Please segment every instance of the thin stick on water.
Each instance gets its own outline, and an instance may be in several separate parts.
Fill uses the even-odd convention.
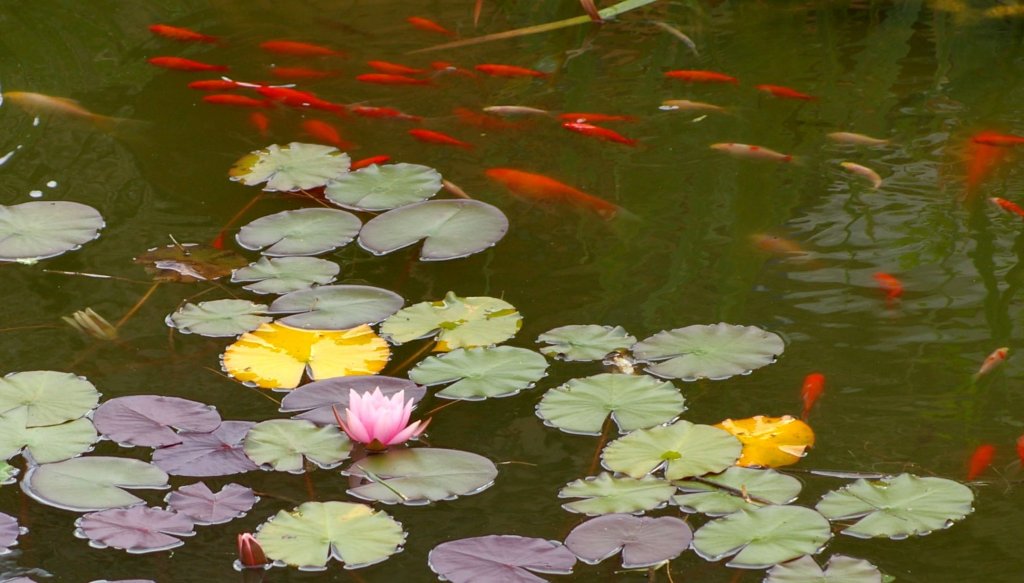
[[[464,190],[457,185],[451,182],[446,179],[442,179],[442,185],[444,189],[454,196],[458,198],[467,199],[473,199]]]
[[[158,281],[153,283],[147,291],[143,295],[114,326],[115,329],[120,329],[126,322],[132,318],[153,294],[162,283]]]
[[[456,399],[449,402],[439,406],[427,412],[423,416],[424,418],[428,417],[432,417],[435,413],[463,401],[465,399]]]
[[[282,402],[267,394],[264,390],[244,384],[241,385],[245,388],[255,391],[262,396],[280,406]],[[234,381],[235,379],[222,372],[209,367],[202,367],[207,370],[224,378]]]
[[[436,341],[432,341],[427,343],[410,356],[397,365],[391,368],[388,373],[389,376],[394,376],[403,371],[415,361],[425,354],[433,349],[437,345]]]
[[[153,281],[139,280],[109,275],[84,272],[66,271],[59,270],[43,269],[43,273],[59,274],[63,275],[76,276],[99,279],[106,279],[126,282],[130,283],[150,285]]]
[[[751,502],[762,505],[772,505],[776,504],[769,500],[752,495],[744,489],[739,489],[700,477],[691,477],[686,479],[710,486],[724,491],[741,498],[748,502]]]
[[[598,467],[599,467],[600,455],[608,438],[612,422],[610,416],[603,422],[602,431],[589,468],[588,471],[587,476],[592,476],[596,472]]]

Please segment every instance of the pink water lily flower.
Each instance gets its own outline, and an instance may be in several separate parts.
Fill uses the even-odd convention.
[[[362,393],[350,389],[349,404],[342,419],[335,407],[335,416],[339,425],[352,440],[364,444],[371,450],[384,450],[389,446],[403,443],[410,439],[419,435],[425,430],[430,420],[409,423],[414,399],[405,400],[404,389],[387,398],[378,387],[369,393]]]

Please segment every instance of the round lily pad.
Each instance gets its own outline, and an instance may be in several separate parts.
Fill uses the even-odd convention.
[[[247,264],[246,258],[231,250],[218,249],[209,245],[190,243],[153,248],[133,259],[133,263],[142,265],[147,273],[156,281],[190,283],[198,281],[211,281],[230,275],[233,270]]]
[[[775,334],[752,326],[740,326],[720,323],[711,325],[694,325],[658,333],[634,345],[632,350],[637,359],[658,364],[649,365],[647,372],[662,377],[693,381],[703,378],[721,380],[737,375],[744,375],[775,361],[785,348],[782,338]]]
[[[98,437],[92,422],[87,418],[81,418],[61,424],[33,427],[27,427],[28,411],[24,408],[18,408],[0,416],[0,458],[7,459],[24,450],[27,457],[35,463],[43,464],[55,462],[75,457],[89,450]]]
[[[602,454],[603,465],[610,470],[620,472],[638,479],[664,466],[666,479],[675,480],[687,477],[719,472],[734,464],[740,455],[743,446],[735,437],[720,429],[705,425],[699,425],[680,420],[671,425],[637,430],[608,444]]]
[[[562,385],[546,392],[536,409],[537,415],[548,424],[569,433],[589,435],[599,435],[606,418],[610,414],[622,433],[670,422],[685,410],[684,400],[678,389],[668,382],[657,380],[649,376],[606,373],[579,379],[573,379]]]
[[[243,421],[224,421],[216,430],[206,433],[183,432],[179,434],[182,441],[176,445],[155,450],[153,454],[153,463],[171,475],[198,477],[223,476],[255,470],[259,468],[243,452],[242,440],[255,423]]]
[[[676,490],[673,484],[665,480],[651,476],[645,476],[639,479],[627,477],[615,477],[603,471],[599,476],[576,480],[566,485],[559,493],[559,498],[584,498],[561,505],[564,509],[592,516],[601,514],[624,513],[636,513],[663,507]]]
[[[522,318],[514,306],[500,299],[489,297],[459,297],[453,292],[448,292],[442,301],[421,302],[399,311],[388,318],[380,327],[381,334],[394,343],[401,344],[417,339],[436,335],[438,351],[447,351],[457,348],[469,348],[500,343],[514,336],[521,326]]]
[[[167,325],[187,334],[193,333],[213,337],[232,337],[258,328],[261,324],[271,321],[272,317],[262,316],[269,306],[245,300],[231,299],[221,299],[194,304],[187,303],[166,318]]]
[[[815,441],[815,436],[811,427],[802,421],[787,415],[779,418],[775,418],[758,415],[750,418],[737,420],[728,419],[715,425],[735,436],[743,443],[743,452],[736,465],[743,466],[780,467],[793,464],[801,460]]]
[[[428,357],[407,373],[410,379],[418,383],[429,386],[456,381],[445,389],[435,394],[439,397],[451,399],[480,400],[487,398],[510,396],[530,387],[545,375],[548,366],[545,358],[536,352],[522,348],[503,346],[483,348],[458,349],[442,355]]]
[[[100,396],[94,385],[84,378],[73,374],[53,371],[27,371],[8,374],[0,379],[0,415],[22,407],[27,411],[27,427],[58,424],[81,417],[95,407]]]
[[[33,201],[10,206],[0,206],[0,261],[33,261],[52,257],[74,250],[98,237],[98,231],[106,225],[96,209],[80,203],[61,201]]]
[[[684,493],[673,497],[672,501],[687,512],[698,512],[713,516],[721,516],[741,510],[752,510],[767,504],[787,504],[795,500],[802,487],[801,482],[795,478],[772,470],[762,470],[734,466],[727,469],[720,474],[704,476],[702,481],[683,481],[674,483]],[[724,486],[718,488],[714,484]]]
[[[126,509],[111,509],[84,515],[75,521],[76,535],[90,540],[90,545],[99,548],[111,547],[125,550],[129,553],[135,554],[170,550],[184,544],[179,537],[195,535],[192,520],[185,515],[161,509],[142,506],[137,506]]]
[[[101,456],[87,456],[29,468],[21,482],[21,487],[24,492],[41,503],[75,512],[86,512],[141,504],[143,500],[125,491],[126,488],[167,489],[168,475],[160,468],[140,460]]]
[[[504,214],[494,206],[475,200],[458,199],[428,201],[412,204],[391,210],[372,219],[365,224],[359,235],[358,242],[365,249],[376,255],[383,255],[414,244],[423,239],[420,259],[426,261],[437,261],[461,258],[484,250],[494,245],[503,238],[508,229],[508,221]]]
[[[374,165],[343,175],[331,181],[325,188],[325,197],[331,202],[342,207],[365,211],[382,211],[426,200],[442,189],[441,174],[432,168],[418,164],[399,163],[397,164]]]
[[[261,294],[284,294],[310,288],[316,285],[325,285],[333,282],[340,271],[339,264],[315,257],[284,257],[274,258],[262,257],[257,261],[232,272],[231,282],[251,282],[243,288]]]
[[[255,251],[260,249],[263,255],[274,257],[301,256],[317,255],[344,246],[353,240],[361,228],[361,221],[354,215],[343,210],[324,208],[307,208],[295,210],[288,210],[259,218],[242,227],[236,235],[237,242],[244,248]]]
[[[199,482],[194,484],[183,486],[165,497],[169,509],[187,516],[197,525],[208,525],[225,523],[248,513],[259,499],[250,488],[233,483],[225,484],[218,493],[213,493],[206,484]]]
[[[137,395],[110,399],[99,406],[92,417],[97,429],[106,437],[120,444],[130,446],[162,447],[181,443],[182,439],[172,428],[200,433],[213,431],[218,428],[222,421],[215,408],[205,404],[181,398],[152,395]]]
[[[621,552],[623,569],[637,569],[654,566],[677,557],[690,545],[693,534],[687,523],[676,517],[666,516],[654,518],[633,516],[628,514],[611,514],[589,520],[575,527],[566,538],[564,545],[586,563],[595,564]]]
[[[315,144],[293,142],[283,146],[274,144],[264,149],[255,151],[239,159],[229,171],[229,178],[247,185],[266,183],[262,190],[269,191],[293,191],[320,187],[348,172],[351,162],[350,156],[333,147]]]
[[[390,504],[422,505],[431,501],[448,500],[461,496],[478,493],[491,485],[497,475],[497,469],[493,462],[479,455],[462,451],[434,448],[415,448],[394,450],[360,459],[341,473],[361,479],[367,483],[349,489],[348,494],[362,499],[378,501]]]
[[[345,434],[336,426],[320,427],[309,421],[290,419],[271,419],[258,424],[249,431],[244,440],[244,449],[249,458],[258,464],[270,466],[274,470],[295,473],[302,473],[304,467],[303,460],[306,459],[322,468],[334,467],[347,458],[352,447],[351,443]]]
[[[4,513],[0,513],[0,556],[11,553],[11,547],[17,545],[17,538],[29,530],[24,529],[19,526],[16,518]]]
[[[882,583],[883,579],[879,569],[865,560],[842,555],[833,555],[829,560],[824,570],[817,564],[811,556],[806,555],[797,559],[776,565],[769,570],[763,583]]]
[[[297,328],[309,330],[345,330],[364,324],[370,324],[382,321],[398,311],[404,303],[402,297],[395,293],[381,288],[358,285],[334,285],[293,292],[280,297],[271,304],[270,312],[276,314],[293,314],[280,319],[280,323]]]
[[[333,409],[336,408],[340,414],[348,407],[350,394],[353,390],[360,394],[372,392],[378,388],[385,397],[390,397],[402,390],[406,399],[412,399],[414,405],[420,401],[426,393],[426,389],[407,379],[376,375],[355,375],[350,376],[331,378],[302,385],[284,396],[279,410],[284,413],[306,411],[293,418],[305,420],[321,425],[336,425]]]
[[[373,510],[367,505],[331,501],[327,502],[306,502],[294,509],[280,511],[259,528],[256,537],[268,558],[307,570],[323,570],[331,558],[343,562],[346,568],[354,569],[381,562],[400,550],[406,539],[401,524],[382,511]]]
[[[951,480],[933,477],[920,477],[904,473],[892,478],[875,481],[861,479],[838,490],[827,493],[815,508],[830,520],[842,520],[859,519],[856,523],[844,529],[843,533],[860,538],[883,537],[902,539],[914,535],[927,535],[933,531],[947,528],[973,511],[972,504],[974,497],[972,492],[967,486]]]
[[[542,583],[546,580],[536,576],[532,572],[548,574],[570,574],[576,562],[576,556],[559,542],[511,535],[490,535],[445,542],[432,549],[428,556],[428,565],[441,578],[452,583],[474,583],[489,582],[516,583]]]
[[[627,349],[637,342],[637,338],[627,333],[621,326],[577,325],[568,325],[552,329],[540,335],[536,341],[550,345],[540,349],[543,354],[569,361],[586,361],[601,360],[611,352]]]
[[[819,513],[807,508],[796,506],[767,506],[754,510],[737,512],[709,522],[696,531],[692,544],[695,551],[706,560],[717,561],[727,556],[736,555],[727,563],[728,567],[759,569],[796,558],[802,555],[817,553],[831,537],[830,523]]]

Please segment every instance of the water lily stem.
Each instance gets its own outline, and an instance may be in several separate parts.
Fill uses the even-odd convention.
[[[604,446],[607,441],[612,422],[610,416],[605,419],[602,427],[602,431],[589,468],[586,475],[591,476],[595,474],[599,466],[600,456]]]
[[[259,201],[263,199],[264,195],[260,194],[253,197],[238,211],[230,218],[218,232],[218,235],[214,238],[215,241],[222,240],[227,230]]]
[[[707,485],[724,491],[741,498],[748,502],[764,505],[774,505],[775,503],[760,497],[755,496],[744,490],[742,490],[700,477],[691,477],[685,479]]]
[[[388,372],[388,376],[396,376],[402,372],[414,362],[426,353],[433,349],[436,345],[436,341],[432,341],[425,344],[420,349],[397,365]]]
[[[153,294],[162,283],[158,281],[153,283],[150,287],[130,309],[114,326],[115,329],[120,329],[129,319],[135,315],[138,311]]]
[[[314,466],[308,459],[304,460],[303,477],[307,493],[308,501],[316,501],[317,499],[315,488],[311,476]]]

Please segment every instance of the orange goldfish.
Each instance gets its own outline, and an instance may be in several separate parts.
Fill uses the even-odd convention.
[[[783,86],[764,84],[754,86],[757,90],[768,93],[776,97],[787,99],[810,101],[817,100],[818,97],[800,92],[791,88]]]
[[[634,139],[628,138],[612,130],[585,123],[567,122],[562,124],[562,128],[591,137],[623,144],[629,146],[636,146],[638,142]]]
[[[452,111],[460,121],[468,125],[472,125],[484,129],[492,130],[511,129],[523,127],[523,122],[512,122],[492,116],[476,112],[467,108],[461,107],[457,107]]]
[[[376,165],[382,164],[390,160],[390,156],[384,155],[375,156],[366,158],[351,163],[350,167],[350,171],[355,171],[364,168],[368,166],[378,164]]]
[[[978,371],[974,374],[972,378],[977,380],[986,375],[999,366],[1007,359],[1009,348],[1007,347],[1000,347],[995,350],[986,357]]]
[[[402,75],[413,75],[427,72],[422,69],[418,69],[399,64],[398,64],[385,61],[374,60],[366,62],[370,67],[379,72],[384,73]]]
[[[242,95],[230,94],[210,94],[202,97],[202,101],[213,104],[226,105],[241,107],[266,108],[273,106],[269,101],[256,99]]]
[[[406,18],[406,21],[414,27],[420,30],[441,34],[453,37],[454,33],[433,21],[422,17],[413,16]]]
[[[333,77],[340,74],[336,71],[314,69],[303,67],[285,67],[275,66],[270,69],[271,74],[276,77],[282,79],[294,80],[313,79],[321,79]]]
[[[469,150],[475,147],[473,144],[459,140],[453,137],[443,133],[435,131],[423,129],[414,129],[407,131],[411,136],[422,142],[454,146]]]
[[[1024,217],[1024,209],[1011,201],[997,197],[992,197],[988,199],[1005,212],[1015,214],[1021,217]]]
[[[2,98],[8,100],[33,115],[41,115],[54,114],[91,123],[105,130],[114,130],[120,123],[131,121],[118,118],[104,116],[91,112],[72,99],[50,96],[32,92],[6,91],[2,93]]]
[[[266,86],[258,86],[254,89],[262,95],[270,100],[280,102],[285,105],[291,107],[307,107],[326,111],[330,111],[342,116],[346,115],[346,110],[345,106],[326,101],[318,97],[311,93],[286,87]]]
[[[804,380],[801,391],[801,395],[803,403],[802,419],[806,421],[812,408],[825,389],[825,375],[815,372],[807,375]]]
[[[374,73],[369,73],[356,76],[356,80],[364,83],[368,83],[388,85],[418,85],[422,86],[434,84],[428,79],[419,79],[396,74]]]
[[[975,193],[977,189],[991,174],[995,169],[1006,157],[1006,150],[1002,147],[993,145],[987,142],[991,141],[992,132],[981,132],[974,135],[968,143],[967,151],[968,163],[965,184],[966,196],[969,197]]]
[[[841,162],[839,166],[852,173],[865,178],[871,182],[873,189],[877,190],[881,185],[883,181],[879,174],[873,170],[865,166],[851,162]]]
[[[886,294],[886,301],[889,306],[893,305],[896,300],[902,296],[903,290],[903,284],[899,279],[889,273],[881,272],[875,272],[873,277]]]
[[[840,143],[845,143],[854,145],[873,146],[887,145],[890,141],[886,139],[875,138],[862,134],[847,132],[834,132],[827,134],[827,138]]]
[[[784,256],[806,256],[807,252],[797,243],[791,240],[761,233],[751,235],[751,239],[755,246],[763,251],[777,255]]]
[[[540,78],[548,77],[548,74],[543,72],[532,69],[510,65],[494,64],[481,64],[474,67],[476,70],[491,76],[504,77],[522,77],[526,76]]]
[[[203,91],[225,91],[239,88],[241,85],[234,81],[219,79],[211,79],[209,80],[201,80],[190,82],[187,86],[188,88]]]
[[[1013,146],[1024,144],[1024,137],[1008,134],[1004,134],[988,131],[983,131],[971,137],[972,141],[979,144],[1002,147]]]
[[[1016,441],[1015,446],[1016,444],[1016,449],[1018,458],[1023,465],[1024,463],[1024,435],[1021,435]]]
[[[341,150],[354,149],[355,145],[342,138],[338,130],[333,126],[324,121],[313,119],[302,121],[302,127],[307,134],[320,141],[333,146]]]
[[[513,194],[533,201],[565,203],[588,209],[607,219],[613,218],[621,209],[617,205],[579,190],[573,187],[543,175],[507,168],[491,168],[484,173],[487,177],[502,184]]]
[[[308,57],[319,56],[345,56],[344,52],[335,50],[324,46],[297,41],[285,40],[270,40],[259,44],[260,48],[268,52],[298,56]]]
[[[175,70],[190,71],[228,71],[229,67],[225,65],[215,65],[183,58],[170,56],[159,56],[148,59],[148,63],[161,67]]]
[[[160,36],[180,41],[189,42],[216,43],[220,42],[219,38],[199,33],[188,29],[162,24],[153,24],[148,27],[151,32]]]
[[[250,114],[249,119],[250,124],[257,130],[261,137],[268,137],[270,121],[267,115],[262,112],[255,111]]]
[[[391,118],[418,122],[423,119],[419,116],[408,114],[394,108],[356,105],[352,105],[350,108],[352,112],[362,117],[375,118]]]
[[[789,163],[794,161],[793,155],[783,154],[773,150],[759,146],[753,145],[734,143],[717,143],[711,145],[710,148],[716,150],[724,152],[736,157]]]
[[[985,471],[991,464],[994,458],[996,451],[995,445],[987,444],[982,444],[975,449],[968,462],[968,469],[966,477],[966,481],[972,481]]]
[[[718,72],[702,70],[672,70],[664,73],[665,77],[692,83],[698,82],[701,83],[723,83],[738,84],[739,82],[737,78]]]

